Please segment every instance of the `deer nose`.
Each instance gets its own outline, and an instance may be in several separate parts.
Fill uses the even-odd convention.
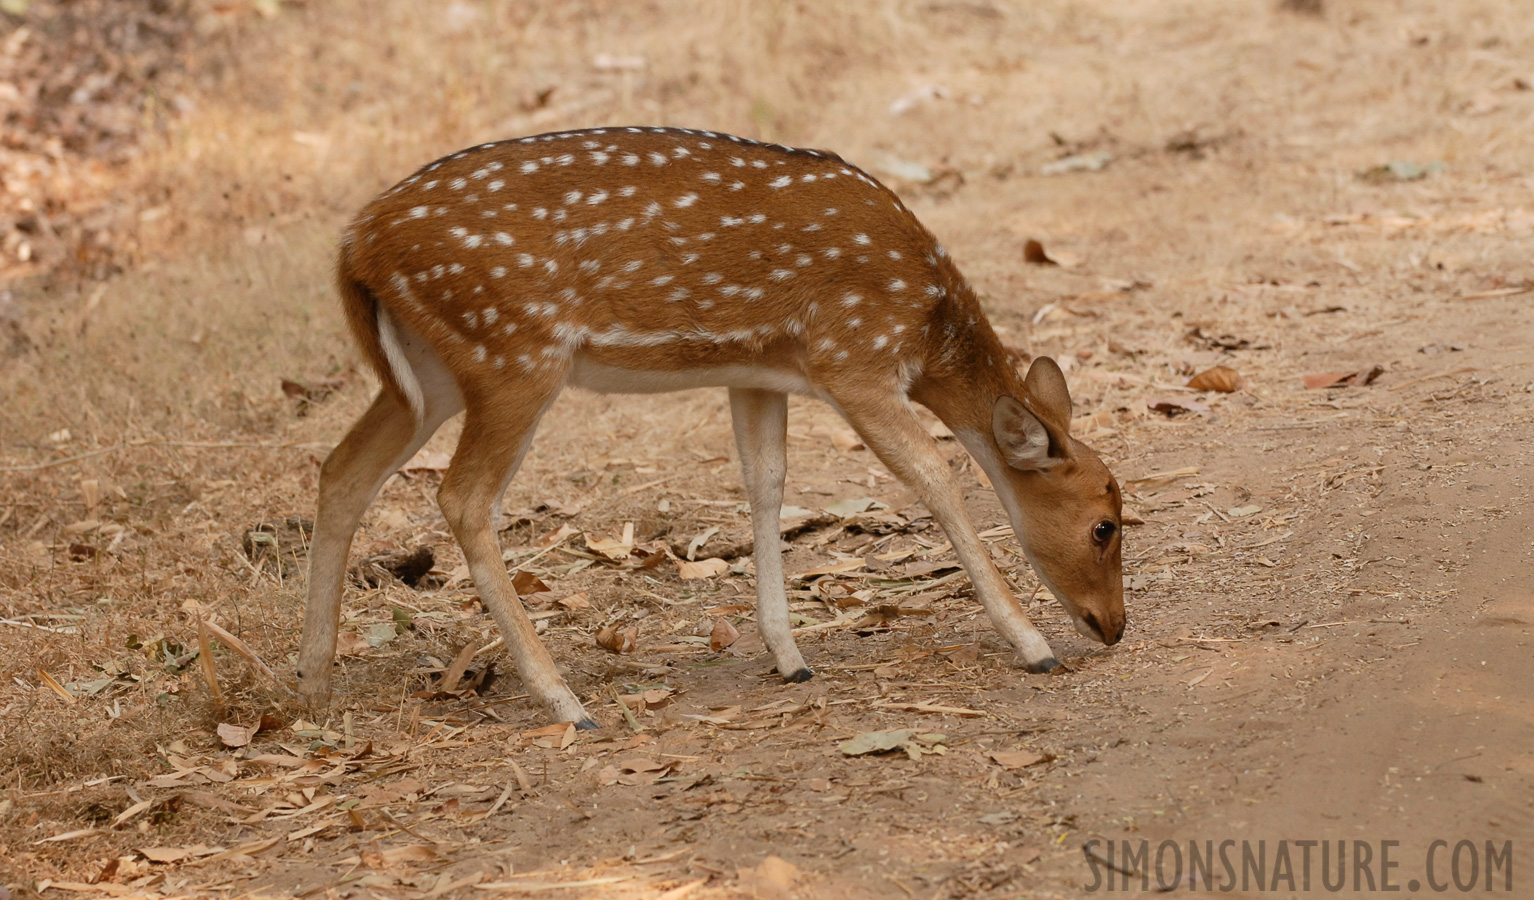
[[[1081,615],[1083,621],[1093,633],[1096,638],[1102,643],[1110,646],[1117,643],[1122,637],[1125,625],[1124,621],[1121,617],[1112,632],[1107,631],[1094,613],[1085,612]]]

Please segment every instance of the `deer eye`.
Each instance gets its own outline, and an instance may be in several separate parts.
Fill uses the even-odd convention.
[[[1094,540],[1100,544],[1106,544],[1112,537],[1117,529],[1117,525],[1110,520],[1102,520],[1094,526],[1092,533]]]

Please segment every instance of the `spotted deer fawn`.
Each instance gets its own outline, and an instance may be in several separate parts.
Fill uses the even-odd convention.
[[[430,163],[374,200],[344,234],[336,277],[350,327],[383,386],[376,400],[323,464],[299,668],[301,693],[315,708],[328,705],[346,560],[359,519],[383,483],[451,416],[466,410],[460,441],[438,492],[439,506],[462,549],[479,595],[498,624],[525,688],[556,720],[596,727],[542,645],[502,561],[492,514],[527,451],[540,418],[567,385],[602,392],[659,392],[704,387],[727,387],[753,523],[759,629],[782,677],[792,683],[812,677],[793,638],[784,582],[779,525],[786,466],[787,394],[815,396],[833,405],[888,468],[914,490],[947,535],[985,610],[1031,672],[1058,666],[1047,642],[1017,603],[966,513],[961,486],[910,405],[913,400],[937,414],[987,474],[1033,568],[1084,635],[1111,645],[1123,635],[1120,488],[1096,453],[1070,436],[1071,400],[1060,368],[1042,357],[1020,378],[969,287],[942,247],[890,190],[834,154],[765,144],[713,132],[667,128],[598,128],[488,143]]]

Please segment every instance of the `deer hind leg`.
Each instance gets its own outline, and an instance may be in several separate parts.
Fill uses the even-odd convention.
[[[560,391],[561,378],[551,378],[541,383],[518,385],[515,389],[498,391],[492,403],[471,401],[460,441],[437,498],[449,526],[462,549],[476,588],[504,637],[515,666],[529,694],[558,720],[574,722],[579,729],[598,728],[560,675],[527,614],[503,562],[492,518],[493,508],[522,461],[531,442],[538,420]]]
[[[298,667],[300,695],[312,710],[321,711],[330,705],[331,679],[348,554],[360,519],[385,481],[425,443],[445,419],[456,413],[459,407],[455,389],[428,394],[424,420],[418,424],[403,399],[385,389],[325,461],[321,469],[317,511],[310,549],[310,569]]]
[[[970,578],[979,599],[998,631],[1017,649],[1028,671],[1047,672],[1059,665],[1045,639],[1027,617],[988,554],[969,517],[963,501],[963,495],[945,459],[909,407],[893,389],[887,394],[831,392],[843,415],[889,470],[914,490],[943,529]]]
[[[786,431],[787,395],[781,392],[736,388],[729,391],[734,430],[752,515],[756,577],[758,627],[775,660],[778,672],[788,683],[808,681],[814,674],[805,664],[792,635],[783,572],[779,521],[786,473]]]

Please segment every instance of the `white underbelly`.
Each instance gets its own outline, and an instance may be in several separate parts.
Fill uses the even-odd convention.
[[[597,363],[577,354],[572,363],[568,379],[570,385],[601,393],[658,393],[710,387],[754,388],[810,396],[820,396],[801,373],[773,367],[736,365],[684,370],[637,370]]]

